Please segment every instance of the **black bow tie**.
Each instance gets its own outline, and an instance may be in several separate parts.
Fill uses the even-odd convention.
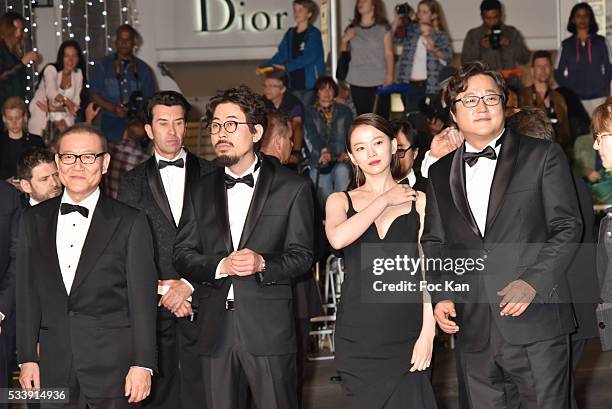
[[[226,188],[229,189],[233,188],[237,183],[243,183],[247,185],[252,188],[254,185],[254,178],[252,173],[243,177],[237,178],[235,178],[227,174],[225,174],[225,178],[224,180]]]
[[[183,158],[180,158],[173,161],[168,161],[162,160],[160,159],[158,163],[158,169],[163,169],[168,166],[175,166],[179,168],[183,168],[184,166],[184,162]]]
[[[83,217],[87,218],[89,213],[89,210],[85,207],[79,205],[75,205],[67,203],[61,203],[60,206],[60,213],[63,215],[68,214],[72,212],[76,212],[80,213]]]
[[[493,160],[497,160],[497,155],[495,151],[491,146],[487,146],[485,149],[479,152],[464,152],[463,158],[466,163],[471,167],[473,167],[481,157]]]

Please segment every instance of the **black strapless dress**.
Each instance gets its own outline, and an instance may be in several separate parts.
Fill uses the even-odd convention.
[[[422,292],[413,293],[411,302],[372,302],[364,292],[369,288],[368,266],[362,266],[362,250],[370,253],[383,245],[401,249],[402,253],[416,259],[418,255],[417,241],[420,224],[419,217],[413,205],[412,211],[395,219],[389,228],[385,238],[381,240],[374,222],[361,237],[344,249],[346,273],[342,287],[341,298],[338,308],[335,338],[336,348],[335,362],[351,409],[436,409],[437,407],[430,380],[430,371],[410,372],[413,348],[422,328],[422,303],[414,301],[422,297]],[[348,218],[356,213],[349,194],[345,191],[349,203]],[[412,276],[412,281],[419,282],[416,278]]]

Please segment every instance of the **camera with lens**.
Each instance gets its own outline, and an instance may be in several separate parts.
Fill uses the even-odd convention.
[[[137,90],[137,91],[132,92],[127,103],[124,104],[127,110],[127,118],[131,120],[132,119],[137,119],[139,118],[144,107],[144,96],[141,91]]]
[[[497,25],[492,27],[489,35],[489,39],[490,45],[492,49],[496,50],[501,48],[501,39],[502,33],[501,26]]]
[[[404,3],[396,5],[395,10],[398,15],[406,15],[410,16],[414,14],[414,11],[411,6],[407,3]]]

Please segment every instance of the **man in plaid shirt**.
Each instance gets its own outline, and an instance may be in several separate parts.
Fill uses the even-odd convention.
[[[137,166],[149,158],[150,156],[143,148],[143,141],[146,135],[143,124],[138,119],[130,122],[123,133],[122,142],[118,144],[112,144],[110,148],[111,161],[105,179],[106,193],[112,197],[117,198],[120,182],[123,175]]]

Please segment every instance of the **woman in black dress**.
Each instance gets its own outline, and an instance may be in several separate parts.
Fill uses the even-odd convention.
[[[419,238],[423,224],[425,196],[413,190],[409,185],[396,183],[392,170],[397,168],[397,142],[394,138],[394,129],[388,121],[375,114],[365,114],[356,118],[348,134],[346,144],[350,158],[356,169],[357,188],[348,192],[340,192],[330,195],[326,205],[326,231],[329,242],[336,249],[343,249],[347,274],[342,287],[342,296],[337,315],[336,338],[336,363],[351,409],[434,409],[436,405],[429,377],[429,371],[435,327],[431,304],[428,300],[428,294],[417,291],[422,272],[388,271],[376,276],[373,268],[381,257],[394,258],[396,254],[415,261],[419,256]],[[380,282],[397,283],[403,280],[416,283],[417,289],[390,292],[380,291]]]

